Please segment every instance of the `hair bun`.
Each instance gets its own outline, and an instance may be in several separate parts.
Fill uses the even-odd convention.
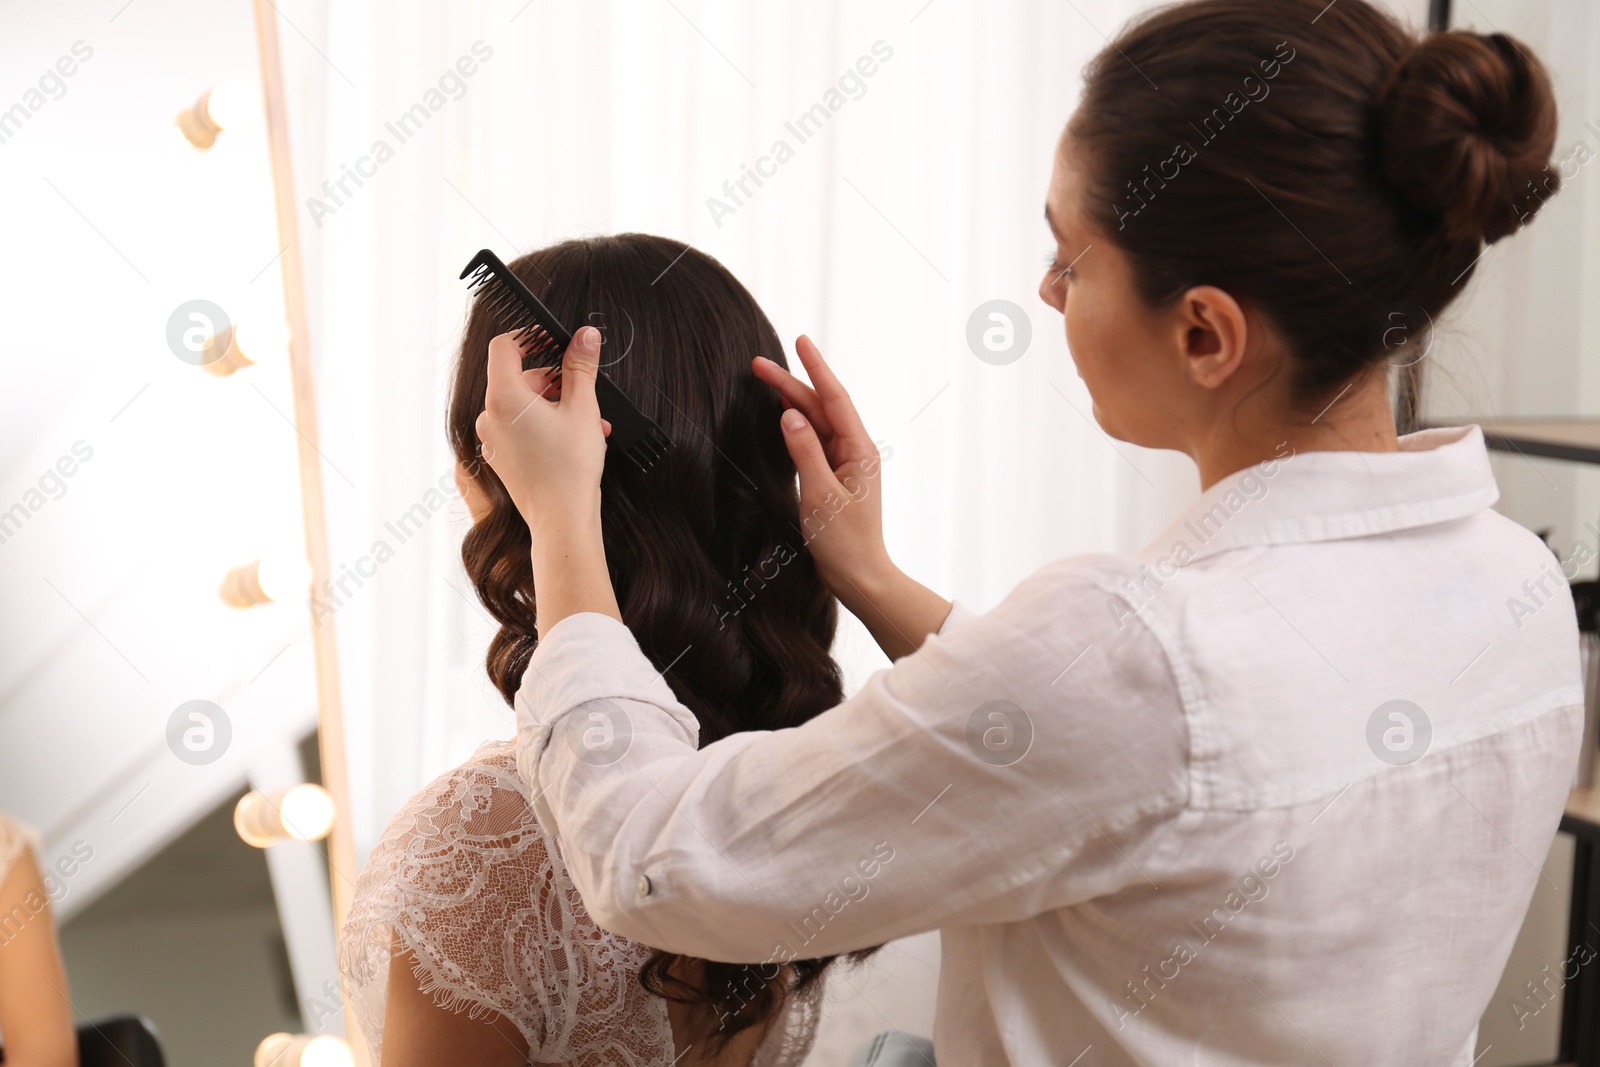
[[[1385,177],[1416,207],[1433,216],[1447,239],[1495,241],[1512,232],[1536,211],[1544,196],[1559,187],[1559,175],[1549,167],[1557,126],[1557,112],[1550,81],[1542,65],[1514,40],[1500,33],[1486,35],[1455,31],[1430,34],[1396,67],[1376,96],[1377,118]],[[1546,194],[1529,196],[1528,183],[1537,181]]]

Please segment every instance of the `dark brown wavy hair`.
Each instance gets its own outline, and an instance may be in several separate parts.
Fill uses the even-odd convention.
[[[780,399],[749,370],[756,354],[787,366],[781,341],[749,292],[716,259],[674,240],[632,233],[564,242],[517,258],[508,266],[570,330],[592,324],[603,331],[602,364],[606,372],[671,439],[673,447],[651,471],[641,472],[620,454],[608,455],[603,479],[602,522],[605,553],[622,618],[676,695],[698,718],[702,746],[739,731],[780,729],[800,724],[843,701],[841,673],[829,653],[837,622],[837,601],[818,578],[800,527],[796,472],[780,434]],[[469,312],[449,404],[448,436],[457,459],[489,507],[464,538],[461,558],[483,604],[500,624],[487,653],[487,674],[510,704],[538,641],[528,528],[493,469],[481,460],[475,421],[485,405],[487,348],[491,338],[507,329],[479,302]],[[786,975],[778,966],[707,962],[657,951],[641,970],[640,982],[652,994],[691,1005],[714,1044],[775,1016],[786,997],[816,982],[834,957],[791,961]]]

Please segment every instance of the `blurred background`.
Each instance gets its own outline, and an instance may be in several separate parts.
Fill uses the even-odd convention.
[[[1056,139],[1077,98],[1080,67],[1143,3],[1126,0],[899,0],[749,5],[684,0],[411,2],[260,0],[278,38],[285,138],[274,148],[263,114],[257,15],[249,0],[112,0],[42,5],[0,1],[0,188],[8,205],[1,273],[9,327],[0,338],[0,810],[39,832],[41,867],[77,858],[51,892],[76,1016],[136,1013],[152,1020],[172,1065],[246,1063],[267,1034],[343,1035],[333,951],[334,910],[388,819],[421,786],[515,724],[482,670],[491,627],[458,562],[467,513],[450,485],[443,405],[468,298],[458,272],[480,247],[510,256],[572,236],[637,230],[682,239],[720,258],[758,298],[785,341],[809,332],[850,388],[884,455],[887,538],[907,572],[981,611],[1046,561],[1083,551],[1135,552],[1199,491],[1188,459],[1112,441],[1094,424],[1055,315],[1035,294],[1050,239],[1040,214]],[[1600,417],[1600,197],[1600,8],[1574,0],[1397,0],[1387,5],[1415,27],[1434,19],[1519,36],[1549,64],[1564,116],[1556,147],[1566,184],[1529,230],[1487,251],[1465,299],[1411,350],[1428,363],[1423,411],[1433,421]],[[1483,1066],[1554,1062],[1563,1004],[1523,1017],[1509,1003],[1567,955],[1575,846],[1562,835],[1482,1034]],[[874,1032],[931,1032],[937,938],[904,940],[835,983],[812,1064],[842,1064]],[[1582,542],[1600,554],[1600,482],[1584,465],[1514,450],[1494,454],[1504,513],[1545,534],[1563,560]],[[835,647],[852,690],[887,661],[852,619]],[[967,338],[997,300],[1013,334],[1003,352],[976,350]],[[291,178],[292,241],[274,207]],[[295,281],[305,301],[291,374]],[[327,582],[308,611],[308,558]]]

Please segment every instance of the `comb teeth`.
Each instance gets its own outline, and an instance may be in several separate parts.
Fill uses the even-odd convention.
[[[641,470],[649,470],[670,449],[670,441],[660,429],[652,424],[649,429],[624,452]]]
[[[510,325],[514,340],[524,352],[523,369],[559,365],[561,355],[571,338],[556,322],[546,324],[531,314],[525,302],[486,264],[480,264],[473,274],[468,287],[498,322]]]
[[[460,273],[481,306],[500,323],[509,325],[512,336],[523,352],[522,369],[554,368],[559,377],[562,356],[573,337],[550,310],[488,249],[481,250]],[[642,471],[649,471],[671,448],[671,439],[601,370],[596,378],[596,395],[601,415],[612,425],[607,449],[621,453]]]

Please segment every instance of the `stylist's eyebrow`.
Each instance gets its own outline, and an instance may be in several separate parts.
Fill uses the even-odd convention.
[[[1045,202],[1043,214],[1051,232],[1062,244],[1066,244],[1067,242],[1052,216],[1048,202]]]

